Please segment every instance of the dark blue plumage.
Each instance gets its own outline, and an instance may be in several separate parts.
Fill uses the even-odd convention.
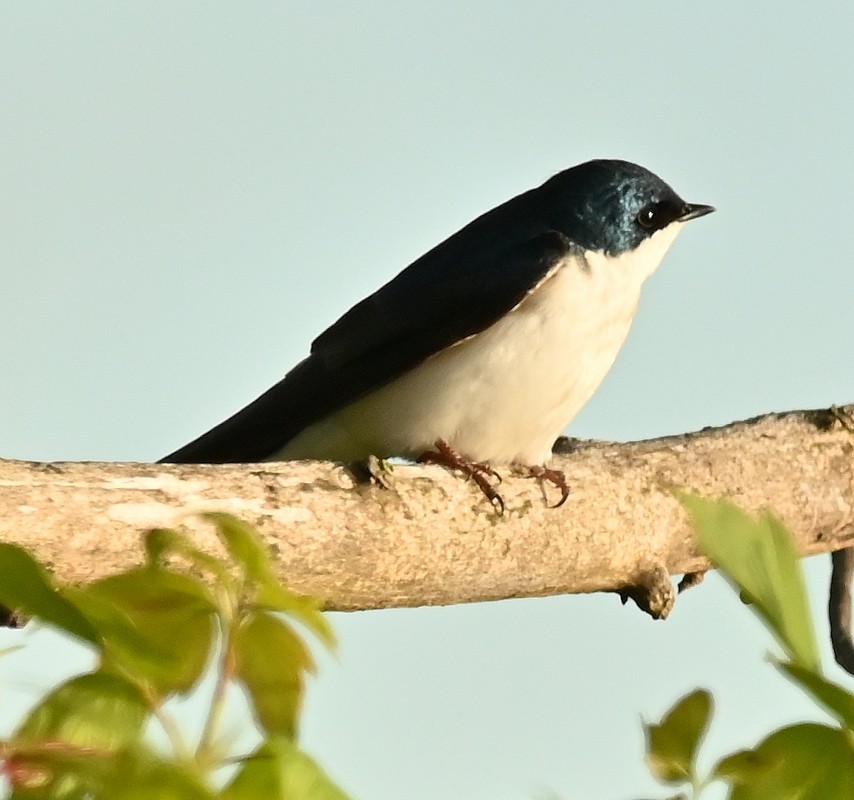
[[[617,256],[632,250],[657,231],[672,223],[704,214],[711,208],[686,204],[665,182],[644,168],[624,161],[596,160],[565,170],[542,184],[485,213],[424,255],[384,286],[352,308],[313,342],[310,355],[261,397],[217,427],[162,460],[171,463],[213,463],[259,461],[272,457],[301,431],[375,389],[385,385],[454,344],[488,328],[513,309],[559,265],[575,255],[583,265],[585,251]]]

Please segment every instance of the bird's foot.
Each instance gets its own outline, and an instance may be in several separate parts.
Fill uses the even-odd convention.
[[[498,515],[503,515],[505,508],[505,502],[495,487],[502,482],[500,476],[488,463],[471,461],[458,452],[442,439],[438,439],[434,444],[435,451],[429,451],[421,455],[417,461],[424,463],[436,464],[452,470],[457,470],[473,481],[492,505]]]
[[[553,469],[540,465],[531,466],[525,465],[518,465],[517,469],[523,474],[537,479],[544,488],[544,483],[549,483],[558,488],[561,493],[560,499],[553,505],[549,508],[557,508],[563,505],[569,497],[570,491],[565,475],[562,471]],[[549,503],[547,497],[545,502]]]

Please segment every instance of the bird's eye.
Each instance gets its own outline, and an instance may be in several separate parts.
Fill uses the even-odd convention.
[[[637,223],[643,228],[647,230],[653,230],[659,227],[658,222],[658,209],[656,204],[648,204],[641,209],[636,218]]]

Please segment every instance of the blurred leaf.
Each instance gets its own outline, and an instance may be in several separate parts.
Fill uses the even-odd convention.
[[[184,539],[189,542],[188,537],[173,529],[163,528],[153,528],[145,531],[143,535],[143,544],[148,562],[154,564],[159,564],[161,560],[176,548],[177,543]]]
[[[16,742],[66,742],[82,747],[110,750],[118,749],[136,741],[149,714],[148,706],[141,692],[132,684],[118,676],[97,672],[74,677],[49,693],[22,722],[13,738]]]
[[[659,724],[645,724],[647,759],[651,770],[656,777],[667,783],[680,783],[686,780],[691,780],[695,773],[694,763],[698,746],[707,728],[712,708],[712,697],[707,691],[697,690],[681,698],[665,716]]]
[[[701,549],[719,567],[726,577],[752,601],[752,607],[776,636],[792,659],[809,670],[817,671],[819,663],[816,639],[810,616],[804,583],[792,537],[780,522],[767,512],[756,521],[727,500],[710,500],[679,491],[677,497],[690,514]]]
[[[854,796],[854,751],[851,738],[846,731],[813,723],[803,723],[778,730],[769,736],[755,750],[756,759],[767,768],[735,774],[729,780],[734,786],[729,800],[851,800]]]
[[[136,637],[131,637],[124,631],[113,652],[126,668],[144,677],[159,693],[186,692],[196,684],[207,662],[214,640],[214,617],[219,609],[206,586],[198,579],[154,566],[149,566],[128,571],[93,583],[82,592],[89,597],[118,609],[131,624]]]
[[[296,734],[298,717],[302,702],[304,672],[313,668],[311,657],[304,644],[285,622],[268,613],[261,612],[250,615],[235,631],[233,644],[235,677],[246,686],[259,725],[269,734],[293,738]]]
[[[230,575],[226,566],[221,560],[207,553],[195,546],[190,537],[174,529],[155,528],[147,530],[144,534],[144,544],[148,560],[151,565],[159,565],[166,556],[173,555],[178,555],[187,559],[199,568],[208,570],[219,581],[225,584],[230,583]]]
[[[765,772],[769,771],[777,762],[777,758],[771,759],[759,755],[753,750],[741,750],[723,758],[714,766],[712,776],[724,779],[733,784],[746,782]]]
[[[103,752],[82,749],[40,749],[23,750],[13,755],[15,773],[12,777],[15,790],[10,800],[213,800],[220,796],[212,792],[196,764],[167,760],[155,754],[143,745],[132,745],[119,750]],[[53,776],[53,780],[39,784],[38,779],[45,776]]]
[[[248,579],[261,583],[273,576],[272,563],[266,546],[258,532],[250,525],[229,514],[218,512],[201,513],[202,518],[214,524],[219,535],[230,555],[241,568]]]
[[[348,800],[348,796],[341,791],[312,759],[297,749],[295,745],[286,739],[276,738],[266,742],[251,756],[246,760],[233,780],[221,793],[222,800]]]
[[[256,599],[258,604],[270,610],[285,612],[289,614],[313,633],[331,650],[336,646],[335,635],[321,609],[321,602],[312,596],[296,594],[282,586],[275,577],[271,577],[258,588]]]
[[[51,577],[43,567],[24,549],[12,544],[0,543],[0,603],[8,608],[21,610],[73,635],[100,647],[100,638],[97,631],[77,608],[57,590]]]
[[[839,719],[850,731],[854,731],[854,695],[842,687],[809,670],[793,662],[775,662],[777,667],[789,677],[801,686],[825,707],[828,711]]]
[[[213,800],[218,796],[206,784],[195,765],[163,760],[148,753],[132,752],[122,754],[108,780],[104,782],[102,793],[98,799],[109,800]]]
[[[140,634],[132,620],[124,611],[108,601],[92,595],[86,587],[67,587],[65,591],[69,598],[82,611],[97,630],[102,639],[102,651],[101,662],[105,671],[116,672],[130,676],[139,681],[147,681],[149,673],[158,673],[169,668],[169,654],[162,651]]]
[[[13,789],[9,800],[93,800],[92,790],[100,784],[105,776],[114,767],[112,754],[94,754],[88,749],[63,748],[15,743],[14,750],[6,755],[3,771]]]
[[[320,610],[320,601],[312,597],[297,594],[286,588],[277,576],[267,547],[257,530],[250,525],[228,514],[213,512],[204,514],[203,518],[213,523],[230,554],[241,567],[250,583],[254,584],[255,603],[272,610],[283,611],[293,616],[310,630],[330,648],[334,647],[335,641],[331,628]]]

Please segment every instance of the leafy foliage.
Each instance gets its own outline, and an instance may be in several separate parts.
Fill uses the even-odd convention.
[[[214,526],[229,557],[222,560],[200,550],[180,531],[159,528],[145,533],[146,564],[82,587],[60,584],[23,549],[0,543],[0,603],[41,619],[93,647],[99,657],[94,671],[67,680],[44,697],[7,741],[0,741],[0,769],[12,788],[12,800],[340,800],[347,797],[296,743],[305,681],[314,664],[301,632],[308,631],[330,649],[335,639],[315,599],[291,592],[277,580],[271,559],[255,529],[227,514],[202,515]],[[822,675],[802,574],[791,536],[770,513],[755,520],[730,503],[681,494],[702,548],[774,635],[784,655],[771,661],[835,720],[835,724],[799,723],[774,731],[753,748],[726,755],[704,776],[697,767],[698,752],[713,715],[713,699],[707,691],[697,690],[680,699],[658,723],[645,724],[647,760],[654,775],[682,798],[697,797],[712,783],[725,783],[729,800],[850,800],[854,795],[854,695]],[[231,684],[242,687],[263,740],[251,753],[225,754],[218,735],[218,722]],[[216,664],[216,683],[203,732],[195,746],[189,747],[164,704],[192,692],[211,663]],[[164,755],[146,737],[154,719],[172,742],[172,752]],[[223,764],[235,765],[225,786],[211,777]]]
[[[712,709],[712,700],[708,692],[697,690],[681,699],[667,714],[659,724],[645,725],[648,759],[651,771],[663,782],[679,784],[692,777],[696,752],[706,730]]]
[[[207,514],[230,558],[223,561],[199,550],[179,530],[157,529],[145,533],[146,564],[79,588],[59,583],[21,548],[0,543],[0,603],[41,619],[94,647],[99,657],[95,671],[71,678],[44,697],[7,741],[0,742],[0,765],[12,788],[12,800],[203,800],[212,799],[347,800],[345,796],[296,744],[306,673],[314,669],[309,650],[291,620],[331,648],[335,640],[316,600],[290,592],[276,577],[269,554],[255,529],[225,514]],[[255,720],[265,738],[254,752],[227,758],[238,766],[224,788],[215,784],[210,774],[227,761],[216,732],[229,684],[242,686]],[[188,747],[176,723],[163,708],[167,701],[193,691],[211,661],[216,664],[216,684],[203,733],[195,747]],[[172,753],[164,756],[150,744],[145,731],[155,719],[172,741]]]
[[[766,511],[756,521],[728,500],[711,501],[694,495],[683,494],[680,499],[691,517],[701,548],[720,569],[731,584],[741,592],[778,640],[791,660],[809,670],[818,670],[818,649],[799,560],[792,537],[779,520]]]
[[[711,695],[699,689],[678,701],[659,723],[646,725],[647,759],[654,776],[670,786],[687,784],[692,797],[698,797],[709,784],[721,780],[729,786],[728,800],[850,800],[854,795],[854,695],[822,676],[814,631],[798,557],[790,534],[779,521],[766,512],[757,521],[726,500],[713,501],[682,492],[679,497],[692,519],[700,546],[775,636],[785,654],[785,659],[772,659],[775,666],[836,719],[837,725],[802,723],[777,729],[752,749],[737,752],[721,759],[707,777],[700,774],[696,762],[697,750],[710,721]]]

